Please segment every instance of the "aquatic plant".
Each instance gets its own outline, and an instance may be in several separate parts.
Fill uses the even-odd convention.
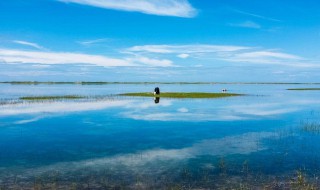
[[[301,171],[303,170],[299,170],[296,172],[296,176],[292,179],[291,184],[291,188],[303,190],[314,190],[318,189],[314,184],[310,183],[307,182],[306,175]]]
[[[27,96],[21,97],[18,99],[23,100],[30,100],[34,101],[41,100],[51,100],[68,99],[81,99],[86,98],[86,96],[70,95],[66,95],[62,96]]]
[[[306,132],[309,132],[315,134],[320,134],[320,123],[318,122],[305,122],[303,123],[302,124],[301,129]]]
[[[242,172],[246,175],[248,175],[249,171],[249,164],[248,160],[245,160],[242,165]]]
[[[226,174],[227,169],[226,166],[226,162],[224,158],[222,157],[221,157],[218,164],[219,169],[221,174]]]
[[[131,170],[126,172],[122,171],[116,171],[112,175],[111,170],[107,173],[103,172],[95,172],[87,170],[83,171],[78,171],[77,175],[74,173],[69,173],[58,178],[55,172],[44,175],[35,174],[37,176],[26,178],[19,176],[20,180],[19,182],[12,181],[10,180],[5,183],[0,181],[0,190],[9,189],[290,189],[313,190],[319,188],[318,179],[317,177],[312,177],[313,175],[305,173],[305,171],[300,169],[286,174],[274,175],[260,174],[256,173],[245,176],[239,173],[236,174],[231,172],[214,175],[214,173],[202,172],[200,168],[195,168],[191,169],[187,167],[180,169],[182,175],[176,176],[174,172],[165,171],[158,176],[153,173],[135,172]],[[224,164],[225,164],[224,157],[217,161]],[[240,164],[237,169],[242,170]]]

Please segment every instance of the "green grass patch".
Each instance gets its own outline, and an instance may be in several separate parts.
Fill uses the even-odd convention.
[[[168,92],[162,93],[159,95],[154,95],[153,93],[147,92],[141,92],[137,93],[129,93],[119,94],[122,96],[129,96],[148,97],[155,97],[174,98],[219,98],[235,96],[240,96],[244,94],[228,93],[212,93],[194,92]]]
[[[286,90],[293,90],[302,91],[315,90],[320,90],[320,88],[291,88]]]
[[[67,99],[82,99],[87,97],[84,96],[70,95],[67,95],[63,96],[29,96],[21,97],[18,99],[25,100],[31,100],[35,101],[40,100],[52,100]]]

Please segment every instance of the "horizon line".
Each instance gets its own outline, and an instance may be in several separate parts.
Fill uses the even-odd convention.
[[[140,82],[136,81],[136,82],[116,81],[66,81],[0,81],[0,84],[18,84],[22,85],[45,84],[71,84],[84,85],[88,85],[93,84],[91,85],[98,84],[102,85],[105,84],[315,84],[320,85],[320,82],[185,82],[181,81],[173,82],[166,82],[154,81],[150,82],[144,81],[146,82]]]

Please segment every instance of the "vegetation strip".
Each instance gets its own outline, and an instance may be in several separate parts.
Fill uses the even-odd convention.
[[[30,96],[20,97],[21,100],[50,100],[65,99],[78,99],[87,98],[84,96],[70,95],[67,95],[63,96]]]
[[[291,88],[286,90],[294,90],[301,91],[314,90],[320,90],[320,88]]]
[[[122,96],[130,96],[149,97],[156,97],[175,98],[218,98],[236,96],[241,96],[244,94],[228,93],[212,93],[194,92],[189,93],[181,92],[168,92],[162,93],[159,95],[154,95],[153,93],[147,92],[141,92],[139,93],[131,93],[119,94]]]

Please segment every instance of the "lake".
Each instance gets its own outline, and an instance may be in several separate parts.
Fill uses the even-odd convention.
[[[0,189],[213,189],[250,189],[265,188],[273,189],[314,187],[319,189],[320,163],[320,91],[288,91],[287,88],[319,87],[319,85],[297,84],[191,84],[187,85],[171,84],[153,84],[59,85],[22,85],[0,84]],[[247,94],[243,96],[211,99],[181,99],[161,98],[157,100],[144,97],[123,97],[116,94],[131,92],[152,92],[155,86],[160,86],[161,92],[219,92],[225,87],[229,92]],[[49,96],[76,95],[85,96],[89,98],[71,100],[51,100],[35,101],[19,100],[24,96]]]

